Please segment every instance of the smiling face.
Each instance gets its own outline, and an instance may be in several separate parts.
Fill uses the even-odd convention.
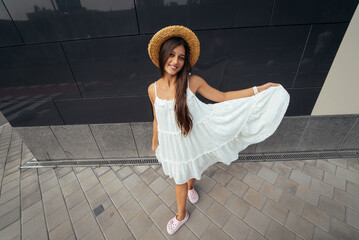
[[[184,46],[180,45],[179,45],[172,50],[164,66],[164,69],[166,73],[172,76],[177,74],[183,68],[185,60],[185,50]]]

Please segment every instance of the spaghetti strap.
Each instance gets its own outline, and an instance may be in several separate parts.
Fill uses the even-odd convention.
[[[157,97],[156,86],[156,80],[154,83],[155,93],[156,98]]]

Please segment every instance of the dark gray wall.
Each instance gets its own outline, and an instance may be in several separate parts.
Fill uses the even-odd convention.
[[[24,0],[1,0],[0,5],[0,110],[13,127],[134,122],[147,122],[152,120],[152,112],[147,95],[147,86],[159,77],[159,71],[151,62],[147,54],[147,44],[153,33],[165,26],[175,24],[184,25],[194,30],[201,43],[201,56],[192,72],[205,78],[211,86],[224,91],[246,88],[262,84],[269,81],[281,83],[291,95],[291,100],[286,116],[310,115],[314,105],[357,4],[358,0],[291,0],[256,0],[161,1],[147,0],[97,1],[94,5],[78,0],[50,0],[46,1]]]

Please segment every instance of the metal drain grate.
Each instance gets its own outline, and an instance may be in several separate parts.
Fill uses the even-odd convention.
[[[37,161],[36,158],[32,158],[19,168],[25,169],[28,168],[61,167],[93,167],[110,166],[133,165],[149,165],[160,164],[155,157],[144,157],[142,158],[133,158],[111,159],[92,159],[94,160],[85,159],[67,160],[69,159],[57,160]],[[307,152],[288,152],[278,153],[244,154],[238,154],[238,159],[234,162],[268,161],[272,161],[305,160],[326,159],[331,158],[359,158],[359,150],[342,150],[338,151],[329,151]]]

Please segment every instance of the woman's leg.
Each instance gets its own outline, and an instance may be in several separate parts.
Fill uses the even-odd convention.
[[[188,190],[191,190],[193,188],[193,184],[196,179],[194,178],[193,178],[189,180],[187,184],[188,186]]]
[[[177,220],[181,221],[182,220],[185,218],[186,214],[186,202],[188,190],[187,182],[186,184],[178,185],[176,183],[176,193],[177,205],[178,213]]]

